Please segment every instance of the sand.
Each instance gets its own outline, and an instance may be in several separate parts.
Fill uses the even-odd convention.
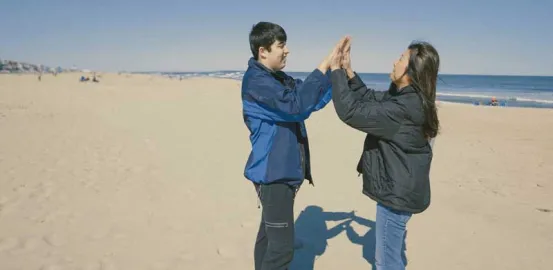
[[[239,82],[225,79],[203,78],[180,80],[145,75],[103,74],[100,83],[79,83],[80,74],[44,75],[41,82],[33,75],[0,75],[0,270],[42,270],[237,269],[253,269],[253,244],[259,221],[259,211],[253,187],[242,175],[249,151],[248,133],[242,121]],[[553,259],[553,109],[497,108],[441,103],[439,111],[442,130],[435,143],[435,156],[431,172],[432,204],[426,212],[414,216],[409,223],[407,243],[408,269],[552,269]],[[375,203],[361,193],[361,180],[355,170],[364,136],[340,122],[331,105],[314,115],[307,122],[310,139],[315,187],[304,185],[296,200],[297,232],[304,245],[296,254],[293,269],[339,269],[370,269],[373,262]],[[344,221],[324,220],[329,217],[315,210],[321,208],[326,212],[348,213],[353,211],[366,222],[345,221],[349,227],[329,240],[327,230]]]

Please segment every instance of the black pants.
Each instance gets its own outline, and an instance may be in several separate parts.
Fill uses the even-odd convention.
[[[261,221],[255,245],[254,255],[255,265],[255,270],[286,270],[292,261],[294,252],[294,212],[293,214],[294,201],[297,189],[286,184],[280,183],[265,185],[256,185],[256,189],[260,198],[262,206],[262,212]]]

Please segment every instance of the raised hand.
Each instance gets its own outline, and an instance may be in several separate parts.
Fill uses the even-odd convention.
[[[340,40],[334,48],[331,54],[330,67],[331,71],[332,70],[340,69],[342,66],[342,62],[343,52],[346,44],[349,43],[350,38],[349,36],[345,36]]]
[[[336,47],[339,45],[336,45],[333,49],[323,60],[320,64],[318,68],[323,74],[327,72],[330,67],[331,62],[335,53]],[[341,44],[343,42],[343,38],[341,41],[337,44]]]
[[[343,69],[351,69],[351,60],[350,56],[351,48],[351,38],[349,38],[345,43],[343,46],[343,53],[342,62],[341,64]]]
[[[343,53],[341,65],[342,68],[345,69],[349,79],[353,78],[355,74],[351,66],[351,38],[349,38],[344,45],[343,49]]]

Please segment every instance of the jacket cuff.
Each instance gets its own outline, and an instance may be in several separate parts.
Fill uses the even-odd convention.
[[[355,71],[354,73],[354,77],[350,79],[348,77],[348,82],[354,84],[352,83],[358,84],[362,84],[362,82],[359,76]]]
[[[330,86],[331,81],[330,80],[330,73],[329,73],[326,75],[322,73],[319,69],[315,69],[312,73],[314,79],[320,82],[322,87],[323,85],[324,87],[325,88],[329,88],[326,86]]]

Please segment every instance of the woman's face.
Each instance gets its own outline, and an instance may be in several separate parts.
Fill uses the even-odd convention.
[[[394,67],[392,72],[390,75],[391,80],[397,85],[409,84],[408,83],[408,75],[406,74],[405,73],[408,66],[409,61],[410,57],[410,50],[408,49],[403,52],[403,54],[394,63]]]

